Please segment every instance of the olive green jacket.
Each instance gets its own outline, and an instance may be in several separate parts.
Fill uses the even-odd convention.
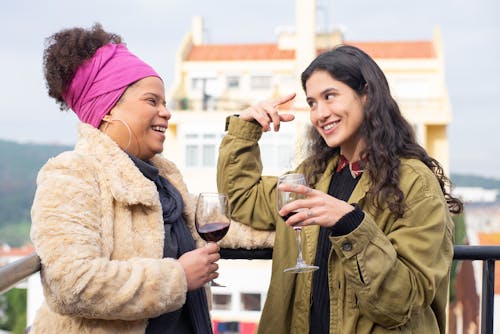
[[[453,224],[436,177],[422,162],[412,159],[401,159],[400,185],[404,195],[404,203],[407,209],[403,217],[398,219],[386,208],[375,214],[374,208],[364,199],[370,184],[368,173],[363,174],[348,202],[357,203],[365,213],[365,217],[359,227],[348,235],[329,237],[332,245],[328,262],[330,299],[330,333],[445,333],[450,269],[453,255]],[[312,273],[296,274],[283,273],[283,269],[292,266],[296,259],[297,249],[293,230],[284,224],[276,209],[275,196],[276,177],[261,176],[262,166],[257,142],[263,132],[259,126],[231,116],[226,136],[220,146],[217,181],[219,190],[229,194],[234,219],[248,224],[257,229],[276,230],[271,282],[259,326],[259,333],[287,334],[292,333],[302,334],[309,333],[309,317],[312,282]],[[306,263],[314,263],[319,227],[310,225],[302,230],[302,246]],[[323,175],[314,188],[327,192],[338,159],[336,155],[329,163]]]

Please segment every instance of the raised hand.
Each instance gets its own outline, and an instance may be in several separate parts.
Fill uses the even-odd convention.
[[[280,126],[280,122],[286,122],[291,121],[296,117],[292,114],[286,113],[280,113],[279,107],[295,98],[296,94],[294,93],[288,95],[268,100],[261,101],[251,106],[243,112],[241,112],[239,117],[244,120],[250,121],[255,120],[261,125],[264,131],[271,131],[271,123],[273,123],[274,131],[279,131]]]

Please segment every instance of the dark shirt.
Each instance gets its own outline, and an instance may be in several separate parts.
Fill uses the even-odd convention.
[[[132,160],[145,177],[155,182],[159,193],[160,201],[162,205],[165,232],[164,251],[163,257],[168,257],[177,259],[180,255],[178,241],[173,229],[176,222],[169,221],[170,212],[167,208],[171,206],[169,202],[174,200],[163,183],[168,181],[161,177],[157,168],[151,164],[141,160],[131,155],[129,155]],[[195,332],[192,326],[192,320],[187,306],[185,303],[181,309],[171,312],[163,314],[155,318],[149,319],[148,325],[146,329],[146,334],[194,334]]]
[[[329,239],[329,235],[336,236],[348,234],[358,226],[364,218],[364,214],[359,207],[355,206],[355,210],[345,215],[331,228],[320,227],[315,263],[319,268],[313,275],[312,296],[310,314],[310,334],[329,334],[330,313],[328,275],[328,258],[332,246]],[[349,168],[344,168],[339,172],[334,174],[330,183],[328,194],[338,199],[347,201],[352,193],[361,176],[353,177]]]

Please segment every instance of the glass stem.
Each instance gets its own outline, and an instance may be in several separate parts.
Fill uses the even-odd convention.
[[[297,261],[297,266],[303,266],[304,264],[303,255],[302,257],[301,239],[301,228],[299,227],[295,228],[294,229],[296,233],[297,246],[298,250]]]

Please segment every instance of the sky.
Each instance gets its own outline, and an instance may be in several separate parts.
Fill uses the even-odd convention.
[[[293,26],[295,21],[295,2],[291,0],[90,0],[83,1],[60,0],[18,0],[1,2],[0,12],[0,139],[22,142],[75,144],[77,117],[71,112],[60,112],[54,101],[47,96],[43,75],[42,60],[45,39],[60,29],[74,27],[89,27],[99,21],[106,30],[121,35],[131,51],[154,67],[164,77],[167,91],[173,81],[175,53],[186,33],[190,32],[192,16],[201,15],[204,19],[207,43],[248,43],[277,42],[277,27]],[[428,0],[412,1],[390,0],[317,0],[317,23],[319,27],[342,27],[346,41],[432,40],[435,26],[441,29],[445,61],[445,77],[452,108],[452,121],[448,129],[450,148],[450,168],[452,173],[472,174],[500,179],[500,108],[497,100],[500,96],[500,2],[496,0]]]

